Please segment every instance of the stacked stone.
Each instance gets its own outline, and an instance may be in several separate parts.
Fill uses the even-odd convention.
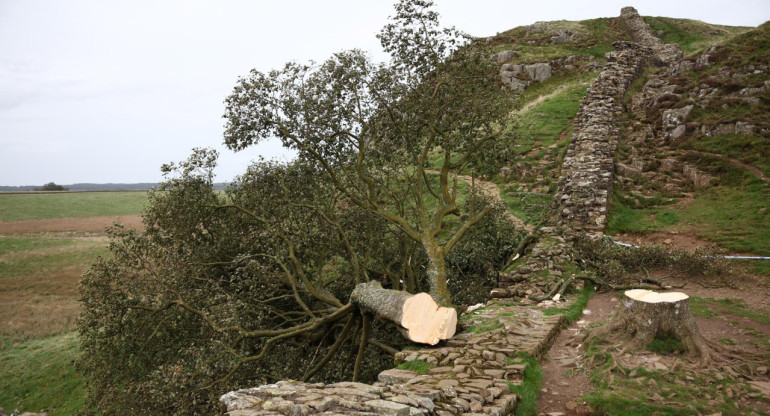
[[[573,136],[563,163],[556,200],[559,205],[562,223],[578,231],[601,233],[606,223],[608,205],[612,189],[612,176],[614,168],[614,159],[619,131],[618,121],[621,113],[621,105],[622,97],[629,85],[644,67],[651,53],[650,49],[631,42],[617,42],[613,44],[617,50],[608,53],[605,68],[590,87],[580,105],[580,109],[573,122]]]
[[[518,351],[537,357],[542,356],[557,334],[563,322],[562,315],[544,316],[540,311],[520,306],[508,306],[492,302],[485,308],[475,311],[470,324],[488,325],[494,322],[493,329],[479,333],[465,332],[437,347],[413,351],[403,351],[397,354],[396,363],[407,361],[420,360],[433,367],[426,374],[418,375],[412,371],[395,369],[383,371],[374,385],[347,382],[330,384],[317,383],[313,384],[288,381],[227,393],[220,400],[226,408],[229,416],[325,414],[323,415],[428,415],[503,415],[512,414],[518,399],[509,386],[521,383],[526,365],[508,360]]]
[[[651,48],[657,64],[669,65],[682,59],[683,54],[679,46],[675,44],[665,44],[653,34],[649,26],[641,17],[635,8],[631,7],[623,7],[621,11],[620,21],[633,40],[635,42],[645,47]]]
[[[556,201],[559,206],[561,222],[577,231],[601,234],[607,221],[607,212],[612,190],[614,159],[619,128],[618,124],[622,110],[621,105],[622,98],[631,82],[639,75],[645,66],[651,63],[670,64],[681,58],[681,51],[677,45],[664,44],[656,37],[633,7],[622,8],[620,20],[635,42],[614,42],[616,50],[607,54],[607,63],[581,102],[580,110],[574,121],[573,136],[563,164]]]
[[[548,286],[553,283],[551,279],[531,279],[532,275],[540,274],[545,272],[548,276],[558,278],[562,277],[566,271],[566,265],[572,260],[569,247],[563,235],[563,231],[553,227],[541,227],[538,231],[542,236],[529,255],[522,260],[524,264],[517,267],[509,274],[500,274],[498,280],[498,287],[492,290],[491,297],[496,298],[525,298],[531,296],[540,296],[548,291]]]

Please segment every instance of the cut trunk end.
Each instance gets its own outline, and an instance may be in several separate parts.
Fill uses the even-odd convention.
[[[357,286],[351,294],[351,301],[364,311],[369,312],[394,323],[404,329],[405,337],[413,342],[434,345],[440,341],[451,338],[455,333],[457,322],[457,315],[455,309],[439,306],[428,293],[421,293],[414,295],[407,292],[385,289],[376,281],[371,281]]]

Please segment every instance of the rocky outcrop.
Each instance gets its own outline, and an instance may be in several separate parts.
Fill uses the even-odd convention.
[[[529,85],[533,82],[541,82],[551,77],[552,73],[552,68],[550,63],[516,64],[507,63],[502,65],[500,71],[501,80],[504,85],[516,92],[521,92]]]
[[[429,368],[425,374],[418,375],[414,371],[398,369],[386,370],[379,375],[378,382],[371,385],[347,382],[329,384],[286,381],[227,393],[219,399],[230,416],[334,414],[406,415],[454,415],[458,414],[511,415],[519,397],[511,391],[511,386],[521,384],[526,364],[515,359],[514,355],[519,351],[540,358],[557,334],[563,319],[562,315],[546,316],[536,309],[491,302],[485,307],[471,313],[463,320],[470,328],[439,347],[412,351],[402,351],[396,355],[396,362],[421,361]],[[473,327],[492,328],[476,332]]]

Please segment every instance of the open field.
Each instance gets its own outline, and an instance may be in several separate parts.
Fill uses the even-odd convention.
[[[78,284],[81,274],[96,257],[108,254],[105,228],[117,220],[128,227],[141,228],[140,212],[147,200],[145,192],[105,192],[96,193],[0,194],[0,375],[0,406],[8,412],[15,410],[37,412],[45,409],[52,415],[67,415],[75,413],[83,404],[83,382],[72,364],[77,355],[78,341],[74,328],[79,311]]]
[[[138,214],[147,202],[147,194],[143,191],[135,192],[80,192],[48,193],[0,194],[0,222],[21,221],[31,220],[115,216]]]

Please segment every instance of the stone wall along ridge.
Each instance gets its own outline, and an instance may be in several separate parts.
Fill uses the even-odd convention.
[[[641,74],[645,67],[651,64],[663,65],[675,61],[681,57],[681,51],[678,46],[665,44],[653,35],[649,27],[632,7],[622,9],[620,20],[635,42],[624,41],[612,43],[616,50],[606,54],[607,61],[603,70],[590,87],[580,105],[580,109],[573,122],[573,136],[563,163],[556,199],[561,224],[579,232],[586,232],[598,235],[602,233],[607,221],[607,215],[612,192],[615,151],[616,153],[623,96],[633,80]]]

